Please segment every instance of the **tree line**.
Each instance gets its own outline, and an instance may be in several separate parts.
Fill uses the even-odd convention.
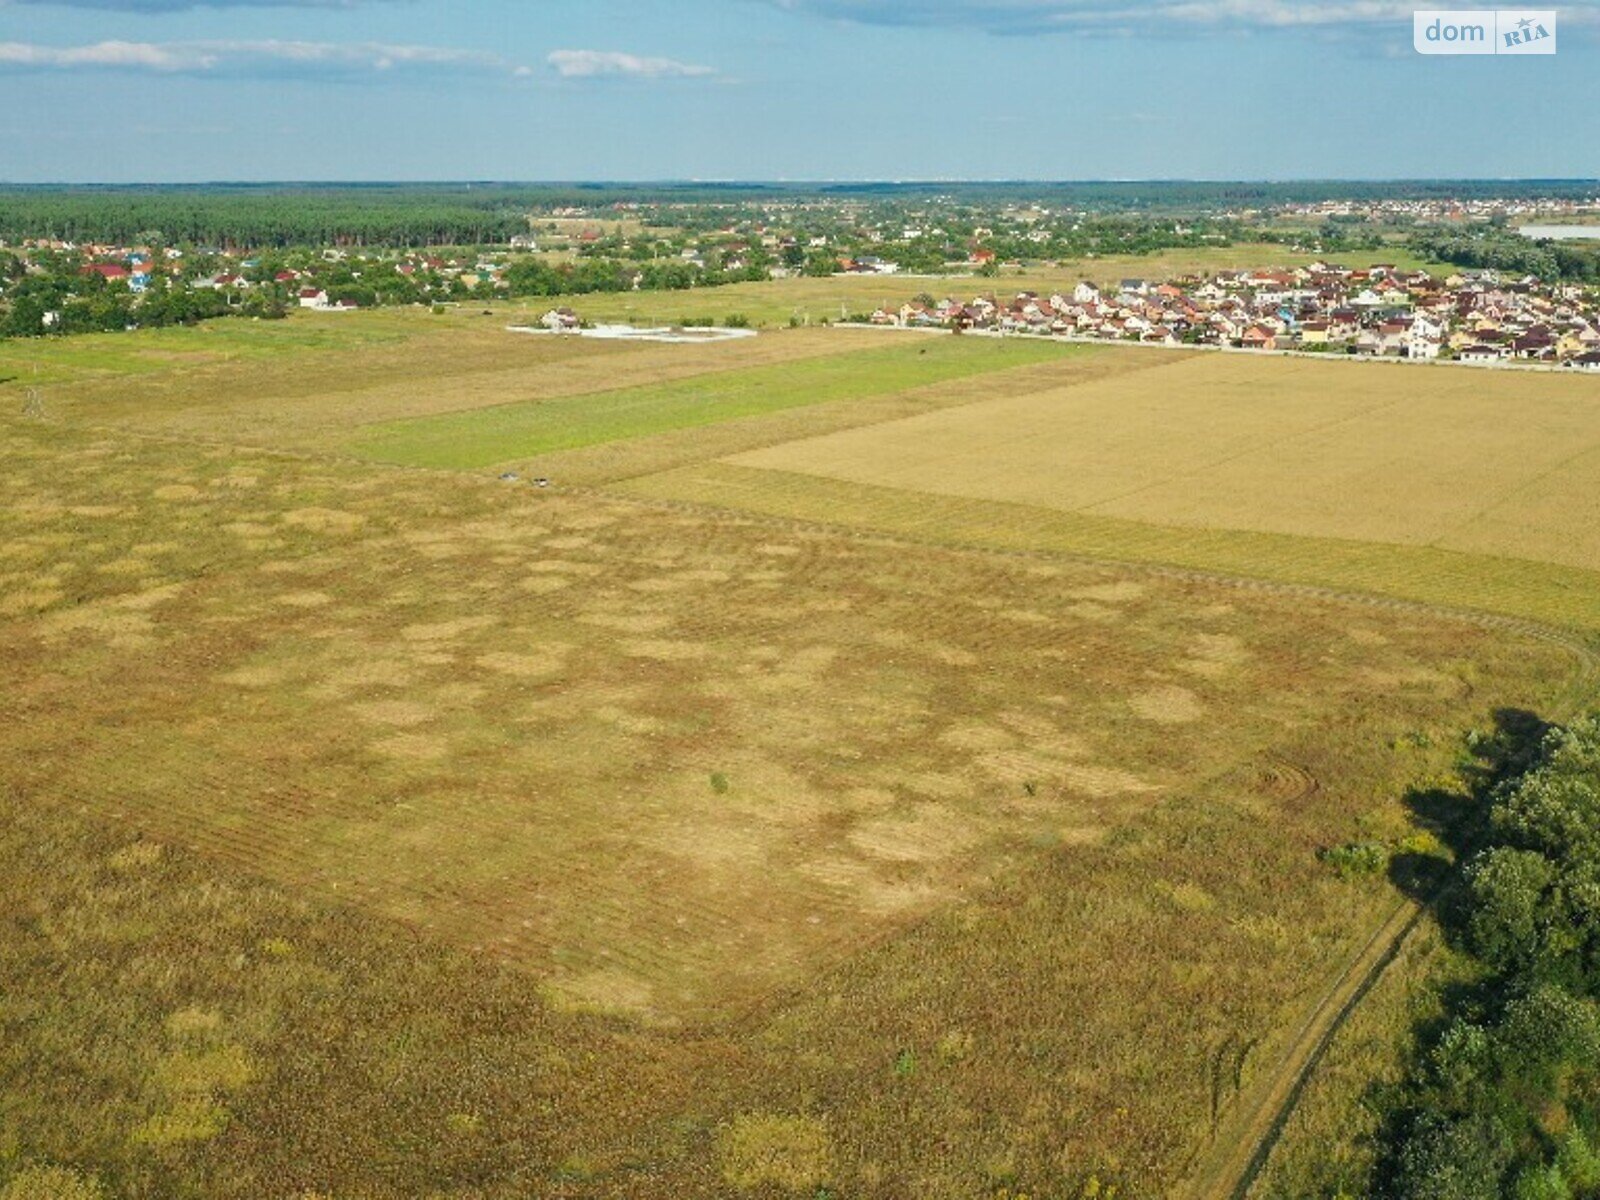
[[[1479,232],[1465,233],[1442,230],[1421,231],[1410,239],[1409,246],[1419,257],[1455,264],[1460,267],[1495,270],[1515,276],[1532,275],[1544,281],[1562,280],[1588,284],[1600,284],[1600,248],[1549,240],[1533,240],[1505,229],[1492,228]]]
[[[533,256],[517,256],[498,281],[482,277],[475,283],[425,267],[402,275],[388,257],[328,262],[306,254],[267,254],[243,270],[243,282],[222,286],[199,286],[197,281],[228,265],[227,260],[192,255],[180,277],[156,271],[143,292],[86,270],[74,254],[40,254],[29,272],[17,256],[0,249],[0,338],[52,336],[187,324],[227,316],[279,319],[298,304],[297,290],[312,285],[334,302],[350,301],[362,307],[427,305],[524,297],[548,297],[633,291],[681,291],[767,278],[766,256],[758,256],[736,271],[673,260],[638,263],[610,258],[584,258],[557,263]],[[294,266],[306,272],[291,283],[277,282],[277,273]]]
[[[1454,899],[1442,912],[1449,937],[1469,957],[1468,979],[1447,991],[1445,1015],[1428,1033],[1387,1127],[1377,1189],[1394,1200],[1571,1200],[1600,1195],[1600,716],[1548,729],[1527,753],[1514,740],[1501,743],[1499,775]]]
[[[328,191],[240,192],[82,190],[52,191],[0,191],[0,241],[17,242],[32,238],[115,244],[191,244],[229,250],[305,246],[373,246],[424,247],[506,243],[529,229],[525,211],[501,193],[487,193],[480,200],[469,193]]]
[[[287,315],[288,299],[283,289],[246,293],[194,288],[158,281],[140,295],[96,277],[33,276],[12,284],[0,309],[0,338],[124,331],[131,327],[150,328],[193,324],[218,317],[234,315],[273,318]]]

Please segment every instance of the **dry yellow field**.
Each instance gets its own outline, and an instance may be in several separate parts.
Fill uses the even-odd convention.
[[[1441,548],[1600,569],[1600,383],[1575,377],[1207,354],[1183,357],[1133,375],[991,398],[959,408],[760,450],[727,460],[736,466],[812,474],[860,483],[1173,526],[1248,531]]]
[[[784,1196],[1162,1195],[1190,1170],[1239,1090],[1273,1068],[1310,1002],[1393,903],[1386,881],[1342,879],[1317,858],[1322,847],[1410,833],[1407,791],[1449,777],[1463,728],[1566,703],[1588,666],[1573,644],[1433,612],[1080,559],[1103,522],[1155,538],[1127,558],[1181,561],[1168,538],[1319,578],[1345,561],[1327,536],[1194,530],[1052,507],[1055,454],[1078,462],[1086,499],[1109,500],[1114,476],[1165,484],[1268,441],[1285,446],[1405,407],[1346,395],[1352,380],[1455,381],[1456,374],[1300,365],[950,340],[936,352],[858,332],[799,330],[711,348],[544,342],[420,314],[347,326],[346,342],[259,355],[245,330],[222,353],[175,334],[48,389],[44,419],[0,418],[0,912],[0,1068],[7,1104],[0,1170],[36,1160],[82,1166],[120,1200],[287,1197]],[[463,428],[469,436],[554,413],[591,438],[533,460],[556,485],[361,458],[362,439]],[[1586,428],[1569,381],[1514,397],[1528,423],[1525,458]],[[826,474],[860,438],[855,464],[943,463],[885,486]],[[697,409],[696,375],[717,395],[745,380],[769,390],[721,420]],[[1364,591],[1404,593],[1403,560],[1361,559]],[[938,492],[945,475],[1022,491],[1021,503]],[[606,439],[637,411],[697,421]],[[1445,470],[1424,493],[1445,524],[1459,511]],[[1480,608],[1526,601],[1522,577],[1492,584]],[[811,373],[830,382],[826,401],[787,404]],[[1212,380],[1214,413],[1170,380]],[[1021,443],[994,432],[998,412],[1032,430]],[[1558,563],[1538,587],[1592,578]]]
[[[852,946],[945,904],[992,873],[1017,846],[1090,846],[1164,797],[1263,757],[1284,728],[1342,711],[1379,678],[1404,687],[1420,714],[1453,700],[1461,683],[1426,660],[1427,637],[1372,639],[1335,608],[1322,616],[1070,567],[1006,563],[930,549],[911,556],[855,539],[503,486],[156,443],[125,450],[110,436],[56,434],[42,443],[24,434],[8,444],[10,494],[5,607],[32,613],[5,641],[10,680],[116,679],[105,691],[47,687],[4,740],[12,759],[54,762],[52,787],[168,840],[519,960],[567,1001],[669,1022],[739,1009],[804,979]],[[83,493],[111,477],[119,503]],[[101,732],[70,753],[84,726]]]

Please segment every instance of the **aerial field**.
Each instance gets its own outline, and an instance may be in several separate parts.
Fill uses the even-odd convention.
[[[1463,370],[1206,354],[1163,364],[1134,376],[996,398],[957,409],[759,451],[730,460],[737,466],[810,473],[857,482],[1160,524],[1430,546],[1600,568],[1600,387],[1593,380]]]
[[[761,447],[629,482],[628,491],[931,538],[938,541],[1151,561],[1387,594],[1600,630],[1600,386],[1577,377],[1232,355],[1121,351],[1126,368],[1053,386],[1040,381],[958,406]]]
[[[1426,544],[1470,523],[1446,468],[1435,466],[1412,530],[1396,506],[1318,514],[1315,488],[1355,504],[1364,491],[1330,464],[1310,483],[1274,464],[1309,437],[1298,471],[1368,446],[1343,425],[1409,430],[1351,476],[1429,467],[1409,404],[1465,413],[1450,442],[1480,500],[1515,506],[1535,475],[1586,469],[1583,393],[1556,379],[1475,408],[1471,386],[1524,386],[1521,379],[810,328],[715,346],[624,346],[512,336],[489,319],[416,313],[309,338],[312,318],[238,329],[209,351],[200,330],[98,346],[82,365],[54,345],[43,420],[0,409],[0,955],[0,1172],[44,1161],[79,1167],[115,1197],[905,1196],[1170,1194],[1196,1167],[1241,1095],[1274,1072],[1306,1014],[1396,902],[1383,877],[1345,878],[1318,858],[1331,845],[1414,836],[1410,792],[1448,787],[1462,730],[1569,706],[1590,678],[1582,641],[1391,604],[1420,554],[1491,563],[1479,546]],[[1517,575],[1450,603],[1541,617],[1560,585],[1590,580],[1583,517],[1546,498],[1549,549],[1505,560]],[[1152,568],[1202,557],[1224,575],[1247,544],[1265,577],[1339,586],[1359,550],[1374,603]],[[1505,406],[1526,426],[1502,490],[1468,428]],[[1145,532],[1129,554],[1094,540],[1106,528]],[[510,466],[551,476],[548,491],[496,478]]]
[[[952,339],[907,339],[896,345],[864,340],[852,345],[835,338],[831,354],[743,369],[725,369],[673,380],[558,398],[546,398],[363,428],[348,446],[354,454],[407,465],[462,468],[477,467],[684,429],[692,429],[831,401],[864,399],[1085,353],[1082,348],[1043,342],[959,342]]]

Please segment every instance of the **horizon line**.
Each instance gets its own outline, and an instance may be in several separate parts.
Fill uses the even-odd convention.
[[[135,180],[0,180],[0,188],[318,187],[356,186],[625,187],[765,187],[800,188],[826,186],[971,186],[978,185],[1037,186],[1206,185],[1359,184],[1600,184],[1600,176],[1375,176],[1307,175],[1303,176],[1216,177],[1182,176],[1054,178],[1042,177],[940,177],[694,178],[690,177],[501,179],[489,178],[359,178]]]

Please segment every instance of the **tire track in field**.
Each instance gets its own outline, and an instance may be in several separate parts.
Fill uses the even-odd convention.
[[[1266,1164],[1302,1095],[1340,1030],[1399,954],[1406,939],[1420,922],[1427,905],[1408,899],[1401,902],[1348,960],[1332,984],[1321,992],[1273,1070],[1235,1099],[1231,1120],[1196,1157],[1197,1163],[1183,1183],[1171,1193],[1175,1200],[1245,1200]]]
[[[1339,1032],[1398,955],[1435,897],[1402,900],[1344,963],[1301,1018],[1290,1041],[1269,1069],[1234,1100],[1226,1131],[1197,1153],[1184,1180],[1170,1194],[1177,1200],[1246,1200],[1315,1072]],[[568,489],[685,513],[733,514],[755,523],[796,532],[821,531],[870,543],[962,550],[1011,559],[1075,563],[1164,579],[1213,585],[1254,593],[1446,620],[1531,639],[1567,652],[1575,660],[1574,672],[1551,712],[1556,721],[1572,718],[1593,702],[1600,687],[1600,656],[1593,637],[1536,621],[1471,609],[1428,604],[1379,594],[1275,581],[1200,569],[1049,551],[1012,549],[918,538],[811,520],[779,517],[702,503],[575,488]],[[1287,787],[1299,787],[1301,796],[1316,787],[1315,779],[1296,780],[1286,773]]]
[[[919,538],[815,520],[774,516],[729,506],[642,496],[600,487],[562,487],[562,494],[594,498],[796,532],[819,532],[860,543],[901,547],[932,547],[1014,560],[1070,563],[1150,577],[1222,587],[1248,592],[1454,621],[1536,640],[1570,653],[1578,666],[1553,714],[1559,721],[1580,710],[1594,697],[1600,666],[1593,639],[1564,628],[1522,618],[1396,598],[1374,593],[1268,580],[1201,569],[1055,551],[1000,548],[976,542]],[[1425,904],[1403,901],[1340,968],[1336,977],[1318,995],[1271,1069],[1234,1100],[1227,1136],[1217,1138],[1198,1156],[1186,1182],[1173,1194],[1199,1200],[1240,1200],[1249,1194],[1313,1074],[1340,1030],[1403,947],[1405,938],[1419,923]],[[336,462],[371,470],[438,477],[442,472],[289,448],[245,445],[248,452],[304,461]],[[235,440],[119,428],[118,432],[145,440],[241,447]],[[243,838],[220,856],[258,865],[262,856],[280,848]],[[493,486],[490,477],[450,471],[456,478],[481,478],[484,486]],[[537,934],[522,933],[512,941],[541,941]]]
[[[1581,683],[1600,679],[1600,658],[1595,639],[1576,630],[1529,619],[1462,606],[1438,605],[1365,591],[1273,580],[1217,570],[1062,551],[1000,547],[972,541],[923,537],[807,518],[780,516],[732,506],[614,491],[608,486],[587,487],[571,486],[561,489],[568,496],[585,496],[703,517],[734,517],[749,524],[796,533],[823,533],[861,543],[897,547],[937,548],[1008,559],[1073,564],[1176,581],[1214,585],[1241,591],[1339,604],[1452,621],[1527,637],[1569,651],[1585,665]]]
[[[1402,951],[1406,941],[1452,881],[1448,875],[1426,898],[1401,900],[1372,936],[1347,960],[1337,977],[1320,995],[1273,1070],[1236,1099],[1228,1136],[1217,1138],[1197,1156],[1197,1165],[1173,1195],[1181,1200],[1246,1200],[1269,1160],[1300,1099],[1342,1028]],[[1600,654],[1590,639],[1529,622],[1493,617],[1482,623],[1568,650],[1576,659],[1576,671],[1552,716],[1557,722],[1578,716],[1593,702],[1600,687]]]

